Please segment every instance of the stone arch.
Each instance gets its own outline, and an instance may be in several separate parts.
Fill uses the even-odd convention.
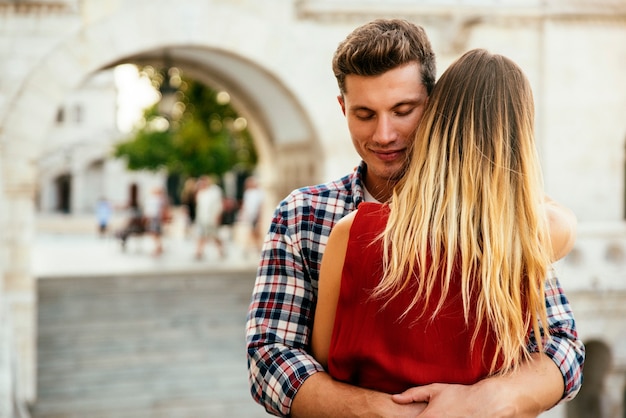
[[[612,355],[610,347],[604,342],[599,340],[592,340],[585,343],[586,352],[586,356],[584,368],[584,378],[582,387],[576,398],[567,404],[567,418],[574,418],[595,417],[602,418],[607,416],[606,405],[606,396],[604,384],[612,366]]]
[[[114,64],[130,62],[140,65],[150,64],[165,65],[165,60],[182,69],[185,74],[213,88],[226,90],[230,93],[233,105],[248,121],[260,157],[259,163],[264,174],[264,187],[274,193],[275,199],[285,195],[296,187],[317,182],[319,176],[313,156],[319,156],[319,146],[305,111],[297,100],[274,75],[266,71],[247,59],[222,49],[193,46],[172,46],[159,48],[123,58]],[[289,164],[295,160],[302,164],[299,176],[285,176],[279,174],[289,170]],[[302,161],[303,155],[308,161]],[[288,178],[292,182],[285,182]]]
[[[186,26],[183,11],[189,9],[172,7],[172,11],[149,14],[143,7],[134,5],[120,14],[88,27],[56,48],[29,76],[13,106],[2,123],[4,130],[0,139],[4,146],[5,163],[16,164],[33,158],[43,137],[58,110],[56,105],[65,92],[77,87],[83,79],[90,74],[123,62],[145,63],[162,61],[166,51],[173,65],[179,65],[200,81],[227,89],[234,98],[234,103],[252,122],[251,126],[261,158],[261,165],[270,160],[269,166],[276,167],[294,160],[290,158],[277,164],[275,159],[281,159],[281,150],[288,155],[293,147],[312,161],[304,165],[303,173],[313,173],[313,182],[319,176],[312,163],[320,153],[313,127],[303,107],[295,96],[262,60],[264,56],[270,56],[272,51],[248,47],[258,36],[254,31],[266,32],[263,21],[253,16],[238,21],[247,23],[234,29],[226,17],[231,13],[243,11],[225,5],[213,10],[212,23],[203,30],[192,34]],[[279,180],[270,177],[270,186],[282,192],[291,190],[290,185],[274,184]],[[32,168],[27,172],[19,169],[23,181],[32,177]],[[127,36],[138,31],[142,33],[141,37]],[[43,122],[34,126],[29,122],[35,119]],[[225,15],[223,20],[216,15]]]
[[[189,2],[184,8],[175,2],[150,2],[138,1],[117,3],[106,7],[118,9],[109,14],[110,9],[101,16],[85,16],[82,28],[64,40],[34,67],[11,101],[11,107],[0,122],[0,179],[3,197],[0,220],[4,238],[0,248],[0,259],[6,261],[0,268],[4,281],[3,291],[14,318],[16,345],[20,347],[19,392],[28,400],[35,399],[35,326],[36,310],[35,283],[30,271],[30,248],[34,226],[36,158],[49,126],[53,123],[65,93],[77,87],[90,75],[117,63],[157,59],[159,53],[166,49],[172,53],[174,65],[181,64],[202,81],[220,85],[231,90],[235,105],[249,118],[260,157],[262,184],[266,189],[269,202],[297,186],[318,181],[320,174],[317,170],[322,152],[304,105],[284,79],[289,73],[289,62],[294,54],[287,42],[281,46],[279,37],[272,33],[262,15],[235,3]],[[299,168],[297,177],[280,175],[283,167],[292,168],[295,163]],[[298,33],[297,25],[286,22],[280,33]],[[207,16],[206,25],[197,25],[201,20],[190,18],[189,14]]]

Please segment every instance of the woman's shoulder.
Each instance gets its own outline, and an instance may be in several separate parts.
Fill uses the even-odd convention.
[[[354,210],[339,220],[333,227],[330,233],[336,235],[343,234],[341,235],[348,234],[351,228],[355,218],[357,214],[357,210]]]
[[[351,231],[354,227],[358,230],[373,228],[377,230],[380,223],[385,224],[389,210],[388,205],[372,202],[362,202],[357,209],[345,216],[334,225],[331,234],[336,236],[340,236],[346,241]]]

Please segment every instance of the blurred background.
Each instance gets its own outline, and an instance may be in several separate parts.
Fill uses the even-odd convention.
[[[278,201],[294,188],[338,178],[358,164],[336,97],[338,92],[330,64],[335,47],[354,27],[377,17],[403,17],[425,27],[437,54],[438,74],[464,52],[477,46],[510,57],[524,69],[533,86],[537,115],[536,133],[548,194],[574,211],[580,223],[575,249],[555,267],[570,300],[587,350],[584,388],[575,401],[541,415],[547,417],[626,417],[626,0],[179,0],[0,0],[0,349],[0,417],[265,416],[248,394],[243,335],[246,309],[252,289],[261,238]],[[223,205],[218,242],[200,243],[193,229],[193,203],[187,198],[197,179],[206,177],[219,187]],[[162,236],[153,238],[139,221],[161,207]],[[258,210],[261,220],[258,231],[249,222]]]

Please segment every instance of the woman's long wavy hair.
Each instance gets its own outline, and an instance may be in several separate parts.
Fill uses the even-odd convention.
[[[490,333],[495,333],[496,354],[491,364],[491,373],[505,373],[516,369],[530,354],[526,347],[530,329],[534,331],[540,350],[549,336],[542,336],[541,324],[547,324],[544,287],[551,261],[551,248],[546,216],[540,206],[544,195],[540,165],[534,142],[534,104],[530,84],[520,68],[508,58],[478,49],[467,52],[447,69],[435,86],[418,129],[405,175],[394,190],[390,203],[391,211],[386,230],[382,233],[385,275],[373,295],[392,298],[402,291],[416,289],[412,303],[404,313],[430,299],[434,288],[442,288],[436,311],[430,313],[433,320],[444,303],[452,281],[460,279],[465,319],[467,324],[471,315],[475,315],[477,324],[473,342],[481,325],[486,325]]]

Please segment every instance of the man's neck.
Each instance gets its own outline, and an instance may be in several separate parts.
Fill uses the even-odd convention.
[[[366,201],[377,201],[381,203],[387,202],[391,197],[393,188],[396,183],[386,183],[384,187],[377,185],[369,183],[364,180],[365,198]]]
[[[361,178],[363,186],[371,197],[376,201],[383,203],[387,202],[391,198],[393,190],[398,180],[384,179],[369,175],[367,166],[363,161],[361,164]]]

